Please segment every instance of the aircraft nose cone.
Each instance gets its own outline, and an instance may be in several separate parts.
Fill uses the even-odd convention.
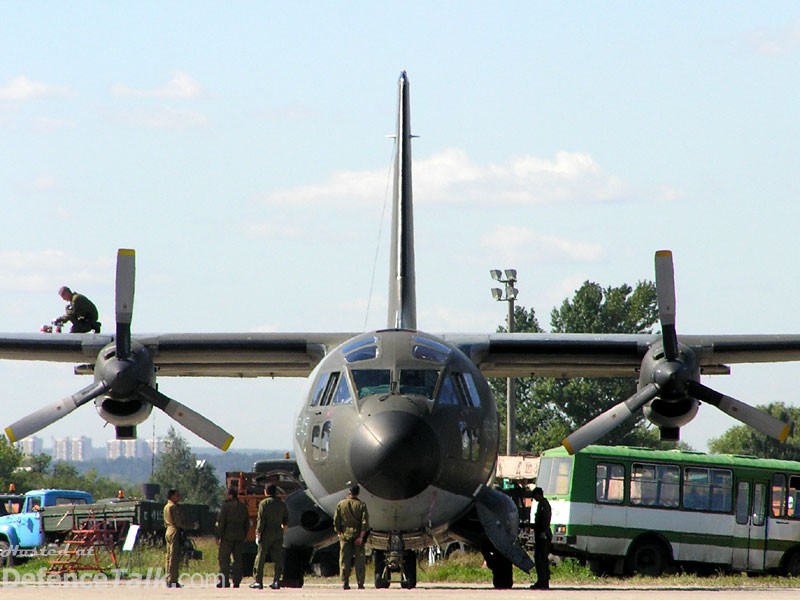
[[[437,437],[429,425],[414,414],[398,411],[390,411],[377,414],[368,418],[355,433],[350,445],[350,463],[357,482],[371,493],[379,497],[390,500],[401,500],[413,497],[423,491],[435,478],[439,470],[440,452]]]

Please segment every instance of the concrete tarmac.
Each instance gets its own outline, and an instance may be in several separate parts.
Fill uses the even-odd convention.
[[[649,586],[645,587],[614,585],[577,587],[555,586],[546,592],[520,587],[509,590],[495,590],[490,586],[478,586],[451,584],[422,584],[412,590],[405,590],[394,584],[388,589],[377,590],[369,586],[364,590],[342,590],[340,586],[331,584],[311,584],[299,589],[263,590],[252,590],[245,585],[238,589],[218,589],[209,581],[188,581],[182,589],[167,589],[161,581],[105,581],[90,580],[82,582],[10,581],[0,582],[0,595],[21,600],[106,600],[111,598],[115,600],[204,599],[231,599],[306,598],[322,599],[331,598],[350,598],[354,600],[381,600],[423,598],[427,600],[475,600],[489,598],[540,598],[590,600],[719,600],[728,598],[746,600],[797,600],[800,588],[740,587],[736,588],[668,587]]]

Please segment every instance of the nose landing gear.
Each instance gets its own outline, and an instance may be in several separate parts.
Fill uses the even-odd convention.
[[[405,550],[402,536],[393,533],[389,538],[388,550],[374,550],[373,556],[375,571],[375,588],[380,589],[389,587],[394,573],[402,589],[412,589],[416,587],[417,577],[417,559],[415,550]]]

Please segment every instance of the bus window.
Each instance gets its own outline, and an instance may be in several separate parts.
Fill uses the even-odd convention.
[[[596,466],[596,501],[603,503],[612,503],[621,504],[624,499],[624,468],[622,464],[606,463],[598,463]]]
[[[569,493],[573,462],[571,458],[542,458],[540,461],[539,472],[537,478],[537,485],[542,488],[545,495],[565,495]]]
[[[786,477],[782,474],[777,473],[773,476],[772,485],[772,516],[779,517],[787,516],[786,507]]]
[[[747,524],[749,520],[749,483],[743,481],[738,484],[737,492],[736,511],[736,523],[742,525]]]
[[[728,470],[718,469],[711,469],[711,503],[710,510],[713,512],[730,512],[731,508],[732,494],[732,472]]]
[[[762,526],[765,522],[766,512],[765,508],[766,500],[766,485],[762,483],[757,483],[754,485],[753,500],[753,508],[752,525],[757,526]]]
[[[658,465],[633,463],[631,473],[631,481],[630,500],[631,504],[644,506],[677,507],[679,494],[679,467],[672,465]]]
[[[709,470],[704,468],[687,467],[684,472],[683,507],[692,510],[708,510],[710,505],[710,493]]]
[[[800,517],[800,511],[798,511],[798,502],[800,502],[800,476],[791,476],[789,479],[789,485],[787,501],[787,516],[795,518]]]

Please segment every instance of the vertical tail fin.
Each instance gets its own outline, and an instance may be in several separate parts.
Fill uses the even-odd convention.
[[[411,168],[411,147],[409,85],[407,74],[403,70],[398,83],[399,92],[393,191],[392,232],[390,266],[388,327],[396,329],[416,329],[416,299]]]

